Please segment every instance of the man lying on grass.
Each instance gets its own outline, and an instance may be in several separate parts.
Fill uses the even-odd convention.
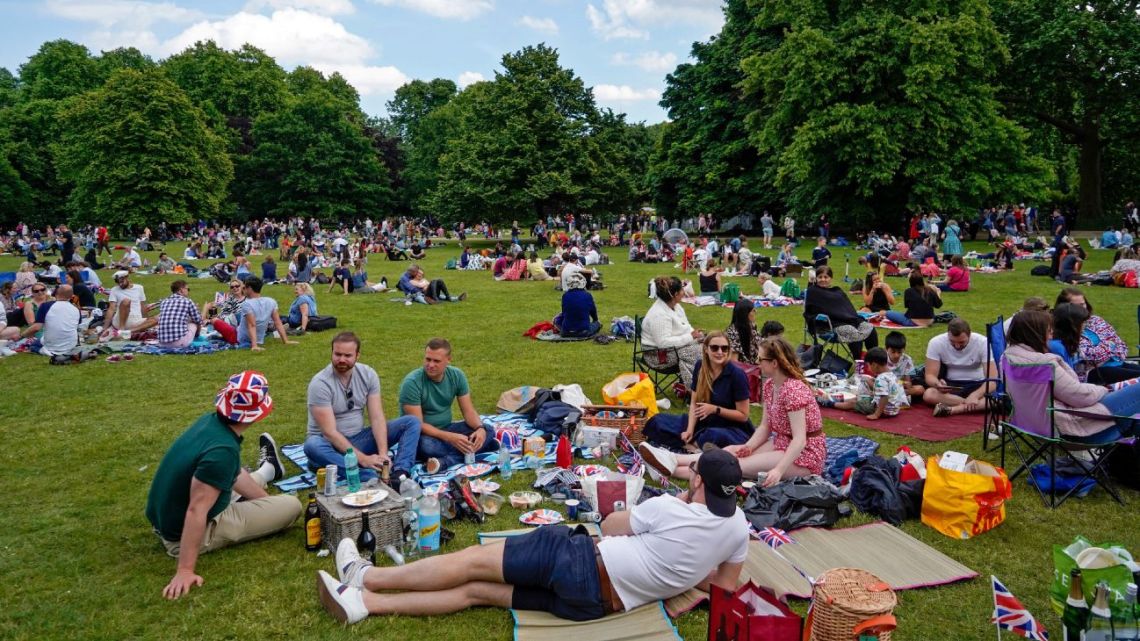
[[[707,588],[710,583],[734,590],[748,551],[747,520],[736,505],[735,491],[742,477],[736,457],[716,448],[702,454],[694,463],[689,493],[683,500],[667,495],[651,498],[629,511],[613,512],[602,524],[603,539],[595,541],[583,527],[545,526],[531,532],[487,545],[475,545],[454,553],[424,559],[408,565],[377,568],[360,556],[351,538],[341,540],[336,557],[339,580],[324,571],[318,571],[318,595],[325,608],[339,621],[354,624],[374,614],[439,615],[478,606],[547,611],[569,620],[591,620],[674,596],[694,587]]]

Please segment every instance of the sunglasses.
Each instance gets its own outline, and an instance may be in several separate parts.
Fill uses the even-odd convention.
[[[695,476],[698,475],[697,466],[697,461],[691,461],[688,465],[689,471],[690,469],[691,474]]]
[[[241,289],[242,287],[242,285],[238,284],[240,285],[230,285],[230,289]]]
[[[730,346],[726,344],[722,345],[718,344],[709,344],[708,347],[709,351],[714,353],[719,352],[728,353],[730,350]]]
[[[355,409],[355,406],[353,398],[353,394],[351,388],[345,388],[344,391],[345,398],[347,402],[347,409],[350,411]]]
[[[31,291],[34,293],[43,293],[47,291],[46,288],[33,288]]]

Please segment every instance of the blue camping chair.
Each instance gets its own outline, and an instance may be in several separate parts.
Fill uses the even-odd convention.
[[[982,449],[986,452],[990,447],[990,439],[1000,438],[1002,421],[1009,415],[1009,399],[1006,393],[1003,372],[999,369],[996,380],[988,379],[995,383],[994,387],[985,397],[985,411],[982,436]],[[995,321],[986,325],[986,334],[988,346],[985,372],[989,373],[991,364],[1000,363],[1006,347],[1006,341],[1003,316],[999,315]]]

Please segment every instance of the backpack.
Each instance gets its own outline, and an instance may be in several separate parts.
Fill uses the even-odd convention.
[[[1030,272],[1032,276],[1050,276],[1050,266],[1046,265],[1039,265],[1032,268]]]
[[[315,283],[320,284],[331,284],[331,277],[323,273],[319,272],[315,274],[313,279]]]
[[[786,278],[781,288],[780,293],[781,296],[792,298],[799,298],[801,294],[801,290],[797,282],[791,278]]]
[[[325,315],[310,315],[307,330],[315,332],[324,331],[329,329],[333,329],[337,327],[337,317]]]
[[[562,434],[564,424],[568,422],[577,423],[581,416],[581,411],[573,406],[561,401],[550,399],[539,406],[534,419],[534,428],[556,437]]]
[[[456,259],[449,259],[446,264],[445,267],[446,270],[454,270],[458,268],[458,263]]]
[[[612,319],[610,332],[613,336],[630,340],[634,339],[635,328],[633,319],[626,316]]]
[[[212,265],[209,269],[209,274],[222,283],[227,283],[231,280],[231,276],[224,263],[219,263]]]
[[[737,283],[732,282],[724,285],[720,297],[722,302],[729,303],[736,303],[740,298],[740,290]]]

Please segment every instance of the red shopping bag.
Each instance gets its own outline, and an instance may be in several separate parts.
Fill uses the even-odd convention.
[[[708,635],[709,641],[800,641],[802,630],[802,618],[777,599],[774,595],[749,581],[733,592],[715,585],[710,585],[711,595]]]

